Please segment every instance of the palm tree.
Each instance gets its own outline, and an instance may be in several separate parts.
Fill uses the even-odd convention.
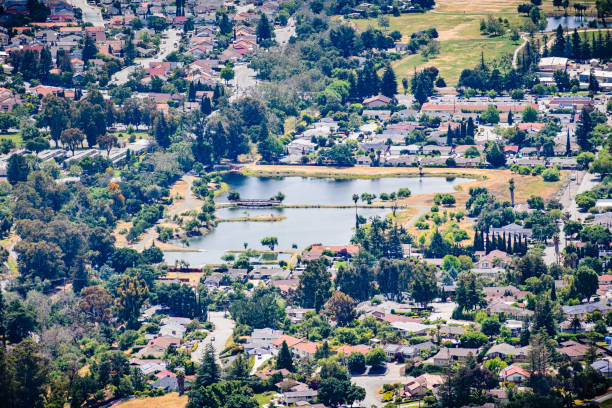
[[[357,210],[357,203],[359,199],[359,195],[355,193],[355,194],[352,195],[352,199],[354,202],[355,206],[356,224],[356,229],[360,228],[359,227],[359,220]]]
[[[513,179],[512,177],[509,181],[509,187],[511,202],[511,203],[514,208],[514,196],[515,184]]]

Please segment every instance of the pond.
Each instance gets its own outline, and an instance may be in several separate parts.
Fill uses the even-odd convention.
[[[170,264],[182,259],[193,266],[222,262],[220,258],[230,250],[243,250],[245,241],[251,249],[267,249],[260,244],[260,240],[268,235],[278,237],[278,250],[291,250],[293,246],[302,249],[314,243],[329,245],[348,244],[354,231],[355,221],[355,208],[219,208],[216,213],[218,218],[232,218],[267,215],[284,216],[283,220],[275,222],[220,222],[215,229],[205,236],[197,237],[190,240],[189,248],[202,250],[199,252],[165,252],[165,261]],[[413,195],[417,194],[443,192],[454,192],[454,186],[470,180],[466,178],[447,179],[442,177],[423,177],[336,180],[325,178],[311,178],[295,177],[273,178],[246,177],[237,174],[232,174],[224,177],[231,189],[239,192],[242,198],[269,198],[281,191],[285,196],[284,204],[353,205],[352,195],[366,192],[378,195],[383,192],[390,193],[404,187],[409,188]],[[357,210],[362,217],[385,216],[391,209],[371,208],[361,208]],[[227,196],[221,196],[218,201],[227,203]],[[282,254],[280,259],[287,256]]]
[[[572,30],[576,28],[583,28],[590,27],[589,23],[595,21],[598,27],[603,27],[600,21],[599,21],[594,17],[566,16],[551,16],[547,18],[547,25],[544,31],[549,32],[555,31],[560,24],[564,29],[568,30]]]

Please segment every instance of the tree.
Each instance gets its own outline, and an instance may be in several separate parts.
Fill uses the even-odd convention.
[[[95,58],[96,55],[98,51],[96,45],[95,45],[93,37],[89,35],[86,35],[84,41],[84,46],[82,52],[82,59],[85,64],[91,59]]]
[[[580,166],[584,169],[588,169],[591,163],[595,160],[595,156],[593,153],[589,152],[581,152],[576,158],[576,160]]]
[[[85,321],[96,323],[109,323],[112,316],[111,310],[112,306],[112,297],[106,290],[98,286],[91,286],[81,290],[81,299],[77,307],[78,312],[82,315]]]
[[[118,139],[115,135],[109,133],[101,136],[97,140],[99,145],[102,149],[106,150],[107,154],[108,158],[112,149],[117,143]]]
[[[284,151],[284,146],[278,139],[273,136],[269,135],[262,141],[258,143],[258,152],[262,157],[263,161],[268,162],[273,162],[277,161],[279,157],[283,155]]]
[[[293,358],[292,354],[287,345],[286,341],[283,341],[281,348],[278,355],[276,359],[276,369],[285,369],[289,371],[293,371],[294,369],[293,362]]]
[[[366,363],[371,366],[375,368],[380,367],[386,362],[386,355],[385,351],[381,348],[374,348],[367,353],[366,358]]]
[[[171,144],[170,135],[170,128],[165,118],[165,115],[161,112],[159,112],[156,117],[153,124],[154,132],[154,136],[157,143],[160,147],[164,148],[168,148]]]
[[[50,145],[48,140],[46,138],[42,137],[36,137],[25,142],[25,147],[29,150],[34,152],[37,154],[42,151],[48,149],[49,149]]]
[[[349,296],[339,291],[335,291],[332,295],[327,303],[327,311],[337,322],[338,326],[344,326],[353,321],[356,317],[354,305],[354,300]]]
[[[598,287],[598,276],[596,272],[589,267],[584,265],[580,265],[576,271],[576,275],[574,280],[574,284],[576,291],[580,294],[581,298],[587,298],[587,301],[590,301],[590,297],[594,295],[597,291]]]
[[[322,260],[316,260],[308,263],[306,268],[299,278],[299,282],[297,290],[297,295],[300,300],[303,307],[310,308],[315,308],[316,312],[320,311],[331,295],[331,276]]]
[[[230,65],[226,65],[221,69],[220,73],[220,77],[224,80],[226,84],[234,78],[234,69]]]
[[[393,98],[397,92],[397,82],[395,74],[390,64],[387,64],[381,80],[380,90],[382,94],[390,98]]]
[[[145,301],[148,297],[149,291],[145,281],[139,277],[133,276],[125,276],[117,290],[117,296],[115,304],[119,318],[127,322],[127,327],[131,329],[137,328],[138,324],[138,318],[140,315],[140,310]]]
[[[12,380],[10,385],[11,391],[11,395],[9,401],[3,401],[3,404],[11,403],[5,406],[40,408],[44,407],[48,389],[49,361],[41,352],[41,346],[30,340],[27,340],[14,347],[7,356],[6,364]]]
[[[26,160],[23,155],[17,154],[12,154],[9,158],[7,166],[7,178],[10,184],[14,185],[19,182],[25,182],[30,172],[30,168]]]
[[[363,353],[357,352],[352,352],[348,357],[347,362],[347,366],[349,370],[353,373],[363,373],[366,368],[366,359]]]
[[[410,285],[411,296],[414,301],[426,307],[428,303],[434,299],[438,294],[437,280],[435,273],[435,268],[431,265],[420,262],[414,268],[412,272],[411,284]]]
[[[496,124],[499,123],[500,119],[499,112],[495,106],[493,105],[489,105],[485,111],[481,113],[481,120],[486,123],[492,124]]]
[[[525,122],[536,122],[538,117],[538,114],[536,109],[530,106],[528,106],[523,110],[522,115],[522,121]]]
[[[514,207],[515,202],[514,201],[514,195],[515,187],[515,183],[513,178],[512,177],[509,181],[509,188],[511,201],[511,205]]]
[[[278,240],[277,237],[266,237],[262,239],[261,238],[261,243],[263,246],[267,246],[269,247],[271,251],[273,251],[275,246],[278,244]]]
[[[262,13],[259,21],[256,28],[256,36],[258,44],[263,44],[265,48],[267,42],[272,39],[273,33],[269,22],[267,17],[265,13]]]
[[[71,151],[73,156],[77,147],[82,143],[85,138],[85,136],[81,130],[72,128],[62,131],[61,136],[61,140],[64,145],[68,146]]]
[[[499,334],[501,325],[498,319],[496,318],[488,318],[483,322],[482,323],[482,327],[481,329],[484,334],[490,337],[494,336],[498,334]]]
[[[497,142],[491,142],[486,155],[487,160],[493,167],[497,168],[505,165],[506,161],[505,154],[501,150]]]
[[[66,101],[55,96],[49,96],[44,99],[44,109],[41,118],[41,125],[45,126],[49,126],[51,138],[55,141],[57,147],[63,131],[67,128],[70,121],[70,110]]]
[[[214,347],[213,347],[212,343],[207,343],[200,365],[197,370],[197,375],[194,384],[194,389],[197,389],[201,387],[207,387],[220,381],[220,368],[216,360]]]
[[[27,337],[38,327],[35,312],[31,307],[26,307],[20,300],[16,299],[8,304],[6,308],[5,325],[6,339],[10,343],[18,343]],[[2,343],[2,348],[5,346]]]
[[[594,128],[594,125],[591,118],[591,112],[588,108],[584,107],[581,112],[575,134],[577,139],[577,143],[583,151],[591,151],[593,147],[590,139],[590,135]]]
[[[238,380],[243,381],[247,379],[250,374],[250,370],[249,359],[246,354],[240,353],[234,360],[230,365],[227,370],[227,378],[231,380]]]

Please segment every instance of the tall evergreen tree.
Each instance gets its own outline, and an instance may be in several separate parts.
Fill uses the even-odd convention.
[[[157,116],[154,123],[154,136],[156,141],[160,147],[165,148],[169,147],[171,143],[170,136],[170,129],[163,113],[159,112]]]
[[[566,156],[568,156],[568,158],[571,154],[571,148],[570,135],[569,126],[567,130],[566,147]]]
[[[200,107],[201,107],[201,112],[206,115],[210,114],[212,112],[212,108],[210,99],[206,96],[205,95],[202,99]]]
[[[293,371],[294,369],[293,362],[293,358],[292,354],[287,345],[286,341],[283,341],[282,345],[276,360],[276,369],[285,369],[289,371]]]
[[[265,13],[262,13],[256,29],[256,33],[257,43],[260,44],[264,43],[268,40],[272,40],[272,35],[273,33],[269,22],[267,17]]]
[[[390,98],[393,98],[397,92],[397,82],[395,74],[390,64],[387,64],[381,80],[381,84],[380,88],[381,94],[382,94]]]
[[[200,366],[198,368],[194,386],[196,390],[201,387],[205,387],[211,385],[220,381],[221,373],[220,367],[216,361],[215,352],[212,344],[210,342],[206,347]]]
[[[590,134],[594,128],[593,123],[591,117],[591,112],[588,108],[583,108],[581,112],[580,116],[576,130],[576,135],[577,143],[583,151],[591,151],[593,147],[590,141]]]
[[[555,39],[550,51],[550,56],[563,57],[565,54],[565,37],[563,28],[560,23],[556,30]]]

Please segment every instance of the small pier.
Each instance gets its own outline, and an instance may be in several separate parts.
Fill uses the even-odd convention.
[[[278,200],[272,199],[241,199],[239,200],[232,201],[232,204],[239,207],[275,207],[280,205],[282,203]]]

